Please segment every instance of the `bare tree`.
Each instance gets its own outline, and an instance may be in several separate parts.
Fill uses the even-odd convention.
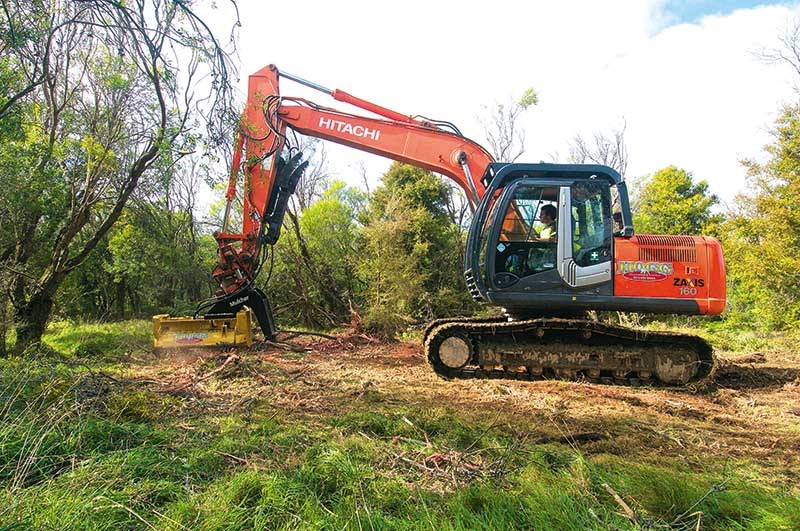
[[[628,154],[625,139],[626,124],[623,120],[622,127],[611,132],[610,136],[600,133],[594,133],[593,141],[589,142],[577,134],[570,144],[570,162],[578,164],[591,163],[605,165],[614,169],[624,177],[628,162]]]
[[[227,54],[206,25],[183,0],[86,0],[43,2],[36,0],[5,0],[2,4],[2,31],[4,49],[25,72],[23,87],[2,102],[6,114],[27,101],[37,105],[24,113],[34,133],[25,138],[32,162],[26,165],[29,201],[13,224],[19,228],[11,242],[8,263],[21,272],[11,281],[18,352],[39,341],[52,310],[55,294],[68,274],[81,265],[117,220],[137,187],[172,166],[201,142],[212,145],[223,140],[234,121],[231,70]],[[20,30],[29,20],[32,8],[43,31],[21,34]],[[195,132],[203,122],[205,135]]]
[[[592,143],[587,142],[580,135],[576,135],[570,145],[570,153],[569,162],[577,164],[593,163],[608,166],[615,170],[624,178],[628,162],[628,154],[625,139],[626,123],[623,119],[622,128],[612,130],[610,136],[595,132]],[[615,186],[612,190],[612,201],[614,210],[620,209],[618,192]]]
[[[775,48],[765,49],[755,54],[766,62],[776,64],[784,64],[790,66],[800,78],[800,19],[795,19],[788,22],[786,29],[778,38],[780,47]]]
[[[533,88],[528,88],[519,100],[510,99],[505,103],[496,103],[492,106],[482,106],[483,112],[479,117],[479,121],[483,128],[490,152],[497,161],[506,162],[515,162],[525,151],[525,132],[519,125],[519,120],[523,113],[530,107],[537,104],[539,98]]]

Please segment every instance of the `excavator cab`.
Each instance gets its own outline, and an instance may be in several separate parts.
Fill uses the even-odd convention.
[[[603,297],[613,297],[613,274],[614,236],[632,235],[633,231],[625,182],[612,168],[592,165],[519,164],[491,164],[487,172],[487,193],[477,208],[468,243],[465,268],[467,281],[474,296],[504,307],[518,314],[534,314],[541,310],[561,309],[565,314],[580,310],[573,302],[575,294]]]
[[[510,316],[520,318],[548,315],[576,316],[588,310],[604,310],[688,314],[719,314],[725,307],[725,272],[721,246],[714,238],[695,236],[635,235],[625,182],[615,170],[601,165],[505,164],[492,163],[483,178],[487,191],[477,208],[468,238],[464,277],[473,297],[504,308]],[[543,239],[542,210],[555,214],[554,226]]]

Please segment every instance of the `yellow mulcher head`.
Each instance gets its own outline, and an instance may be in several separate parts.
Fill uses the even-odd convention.
[[[251,323],[251,312],[248,308],[244,308],[232,317],[226,318],[208,318],[172,317],[166,314],[153,316],[154,338],[154,346],[155,350],[176,349],[195,347],[233,346],[238,345],[250,346],[253,341]]]

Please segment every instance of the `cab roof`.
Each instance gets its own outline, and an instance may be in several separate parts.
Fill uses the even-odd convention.
[[[482,179],[484,186],[488,188],[490,183],[497,179],[506,180],[510,177],[516,178],[527,177],[571,181],[578,179],[600,178],[607,181],[611,185],[618,185],[624,181],[621,175],[614,169],[604,165],[588,164],[516,163],[495,163],[490,163]]]

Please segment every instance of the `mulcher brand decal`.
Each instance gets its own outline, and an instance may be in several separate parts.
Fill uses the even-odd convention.
[[[187,333],[177,333],[175,337],[176,343],[183,344],[189,344],[200,343],[208,339],[209,334],[206,332],[191,332]]]
[[[229,307],[233,307],[248,301],[248,297],[245,296],[231,301],[229,303]]]
[[[674,270],[672,263],[652,262],[626,261],[618,262],[617,273],[621,275],[627,280],[640,281],[661,281],[666,279],[673,274]]]

